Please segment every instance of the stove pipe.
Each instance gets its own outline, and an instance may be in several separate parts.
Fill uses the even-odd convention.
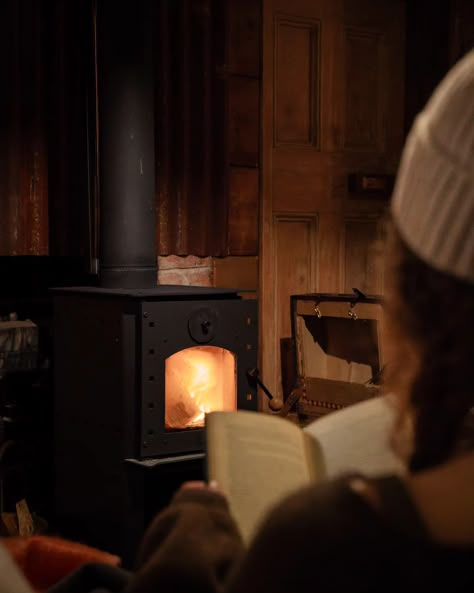
[[[151,8],[149,0],[96,0],[96,40],[98,131],[98,156],[100,219],[99,229],[100,235],[99,283],[102,288],[151,288],[157,285],[155,186],[153,61],[152,57]]]

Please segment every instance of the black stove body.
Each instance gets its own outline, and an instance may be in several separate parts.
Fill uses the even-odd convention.
[[[256,388],[248,379],[246,372],[257,367],[257,308],[255,300],[242,299],[235,291],[201,287],[160,286],[151,289],[55,288],[54,319],[54,343],[56,511],[59,518],[107,535],[106,539],[86,536],[90,542],[123,554],[123,539],[131,540],[129,527],[141,532],[154,509],[144,510],[143,476],[137,479],[141,472],[148,473],[154,468],[161,474],[159,488],[162,494],[174,488],[173,480],[167,480],[162,471],[165,466],[180,474],[183,480],[197,477],[175,469],[184,468],[183,461],[204,460],[204,428],[190,428],[169,431],[165,426],[165,362],[175,353],[196,347],[211,346],[231,352],[235,359],[236,409],[258,410]]]

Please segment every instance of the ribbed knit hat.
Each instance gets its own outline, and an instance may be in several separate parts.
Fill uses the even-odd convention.
[[[452,68],[437,88],[422,112],[418,115],[407,139],[398,173],[391,205],[392,216],[399,232],[406,243],[419,258],[434,268],[474,284],[474,50],[472,50]]]

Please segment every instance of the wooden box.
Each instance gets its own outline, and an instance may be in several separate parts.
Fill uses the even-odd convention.
[[[311,294],[291,296],[291,309],[292,337],[294,341],[295,365],[299,390],[301,394],[296,404],[296,410],[301,420],[311,419],[369,398],[378,394],[383,361],[380,336],[382,309],[380,297],[352,294]]]

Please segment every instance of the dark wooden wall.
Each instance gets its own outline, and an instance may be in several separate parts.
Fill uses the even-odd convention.
[[[219,0],[192,0],[185,2],[163,0],[157,4],[156,27],[156,123],[158,215],[157,235],[160,255],[257,255],[258,211],[260,33],[260,3],[253,0],[223,2]]]
[[[261,24],[260,0],[161,0],[154,3],[156,95],[156,144],[157,246],[159,255],[197,255],[201,256],[256,255],[258,251],[260,47]],[[0,255],[68,255],[97,257],[98,227],[94,150],[95,108],[92,0],[2,0],[0,18],[0,71],[3,77],[0,110],[2,136],[0,164]]]
[[[406,25],[406,86],[405,127],[407,133],[416,115],[423,107],[436,86],[441,80],[449,68],[474,46],[474,2],[470,0],[411,0],[407,2]]]
[[[0,4],[0,71],[2,75],[2,91],[0,95],[0,128],[2,132],[0,167],[0,214],[1,220],[0,255],[38,255],[85,256],[91,252],[89,177],[87,134],[88,85],[92,68],[92,13],[90,3],[78,0],[63,3],[56,0],[3,0]]]
[[[261,2],[252,0],[234,1],[229,2],[230,11],[229,20],[228,73],[229,150],[228,156],[229,174],[229,202],[227,249],[227,255],[258,255],[258,249],[260,166],[259,142],[260,134],[261,57]]]
[[[159,255],[258,256],[260,167],[259,146],[261,79],[261,0],[160,0],[155,2],[156,74],[157,202],[157,248]],[[93,121],[94,107],[91,0],[1,0],[0,5],[0,70],[2,81],[0,100],[0,255],[52,255],[97,256],[97,203],[95,198]],[[411,0],[407,2],[406,129],[451,64],[472,46],[474,39],[474,3],[470,0]]]
[[[45,106],[46,101],[45,62],[46,27],[43,6],[35,0],[25,0],[20,2],[6,1],[0,3],[0,69],[2,80],[0,98],[0,254],[44,254],[48,252],[48,219],[47,162]]]
[[[47,107],[48,127],[47,139],[49,184],[48,195],[50,230],[50,255],[94,257],[96,251],[97,239],[97,216],[94,190],[95,174],[94,155],[95,140],[94,135],[95,111],[92,5],[86,0],[70,0],[63,2],[56,0],[48,0],[48,26],[47,65],[48,103]]]

